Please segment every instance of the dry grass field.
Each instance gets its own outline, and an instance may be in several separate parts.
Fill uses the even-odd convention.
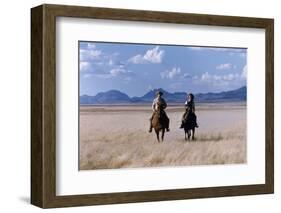
[[[246,163],[246,103],[222,103],[220,104],[205,104],[197,105],[196,112],[198,119],[199,128],[196,129],[195,137],[196,141],[184,141],[184,130],[179,129],[181,117],[184,111],[183,106],[168,106],[167,113],[170,119],[170,132],[165,133],[164,142],[158,143],[154,132],[148,134],[149,120],[151,113],[151,106],[80,106],[80,170],[102,169],[123,168],[156,167],[165,166],[180,166],[201,165]]]

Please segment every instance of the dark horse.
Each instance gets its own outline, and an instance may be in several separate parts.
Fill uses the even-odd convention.
[[[168,126],[169,119],[163,114],[166,113],[161,110],[157,110],[154,115],[152,119],[152,129],[153,127],[156,134],[158,142],[160,142],[159,138],[159,134],[161,131],[161,139],[163,143],[164,138],[165,130]]]
[[[191,112],[187,115],[185,122],[184,121],[183,126],[185,134],[185,140],[190,140],[191,132],[192,130],[192,140],[195,140],[194,134],[195,134],[196,121],[195,114]]]

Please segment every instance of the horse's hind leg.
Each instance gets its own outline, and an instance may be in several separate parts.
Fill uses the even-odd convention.
[[[195,128],[193,128],[192,131],[192,140],[195,140],[195,136],[194,138],[195,132]]]
[[[188,140],[190,140],[191,133],[190,130],[187,131],[188,135]]]
[[[160,142],[159,137],[159,131],[157,131],[155,130],[156,135],[157,137],[157,141]]]
[[[185,129],[185,140],[187,140],[187,131]]]
[[[161,134],[162,143],[164,141],[164,137],[165,129],[162,129],[162,136]]]

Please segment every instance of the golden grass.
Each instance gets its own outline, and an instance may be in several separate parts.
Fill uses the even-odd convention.
[[[127,168],[174,166],[204,165],[217,164],[225,164],[246,163],[246,111],[245,107],[227,109],[218,107],[217,109],[207,110],[197,111],[199,127],[196,131],[196,141],[184,141],[184,132],[179,128],[182,109],[175,110],[174,108],[167,112],[171,122],[171,132],[166,133],[164,142],[158,143],[156,139],[155,133],[148,133],[148,119],[150,115],[149,110],[139,109],[131,110],[131,107],[125,107],[122,111],[120,106],[117,111],[109,107],[108,111],[105,109],[101,112],[92,106],[90,112],[88,107],[81,107],[80,122],[80,170],[100,169]],[[130,108],[130,110],[125,109]]]

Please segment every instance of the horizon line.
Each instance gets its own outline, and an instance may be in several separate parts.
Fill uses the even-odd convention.
[[[94,95],[90,95],[86,94],[80,95],[79,93],[79,97],[84,96],[90,96],[92,97],[98,95],[100,93],[105,93],[111,91],[117,91],[122,93],[126,95],[130,98],[138,97],[142,97],[140,96],[129,96],[127,93],[117,89],[110,89],[106,91],[103,91],[99,92]],[[148,93],[149,92],[157,90],[162,90],[166,92],[171,94],[180,93],[186,93],[186,94],[190,92],[177,91],[175,92],[170,92],[162,88],[155,88],[150,90],[149,90],[142,95],[142,96]],[[194,93],[195,95],[198,94],[216,93],[219,93],[232,91],[240,89],[244,87],[247,87],[247,85],[243,85],[245,86],[241,86],[235,89],[229,90],[225,90],[218,92],[200,92]]]

